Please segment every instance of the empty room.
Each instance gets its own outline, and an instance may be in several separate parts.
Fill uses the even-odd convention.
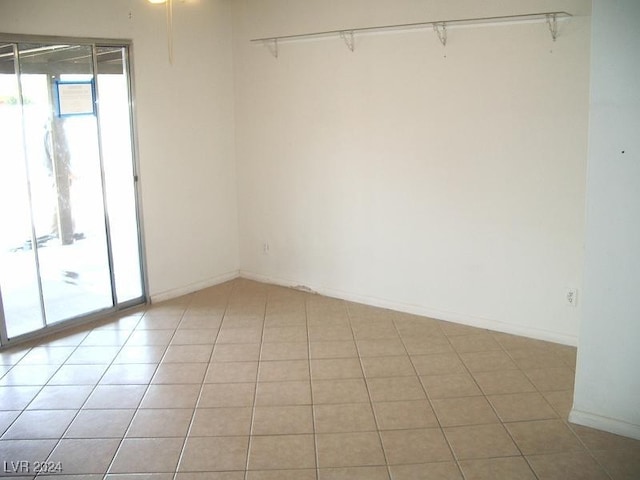
[[[640,3],[627,0],[0,0],[0,478],[76,480],[635,480],[640,478],[640,91]]]

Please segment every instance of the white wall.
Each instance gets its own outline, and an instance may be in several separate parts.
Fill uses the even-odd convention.
[[[164,6],[154,6],[143,0],[81,0],[58,2],[43,0],[0,0],[0,31],[10,33],[132,39],[142,194],[150,293],[154,299],[167,298],[208,285],[237,274],[238,267],[237,230],[237,197],[234,154],[233,73],[231,33],[231,0],[174,2],[174,65],[168,63]]]
[[[527,1],[343,0],[329,1],[243,0],[234,3],[234,56],[236,79],[236,145],[239,185],[239,214],[241,275],[292,285],[303,285],[324,293],[447,319],[572,344],[576,342],[580,309],[565,305],[566,287],[581,288],[587,139],[590,14],[590,0]],[[282,44],[277,61],[262,47],[249,44],[251,38],[376,25],[558,10],[566,10],[578,16],[562,24],[559,39],[554,44],[544,23],[450,29],[448,45],[444,50],[431,30],[356,37],[355,53],[350,52],[339,38]],[[269,243],[269,254],[263,254],[263,243]]]
[[[640,93],[638,80],[640,76],[640,3],[635,0],[596,0],[594,4],[591,77],[591,101],[587,190],[586,242],[583,317],[580,330],[574,404],[570,421],[640,439],[640,296],[638,290],[640,283],[640,134]]]

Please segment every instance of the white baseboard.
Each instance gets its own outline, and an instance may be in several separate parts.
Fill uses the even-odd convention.
[[[619,420],[573,409],[570,413],[568,420],[572,423],[601,430],[615,434],[640,440],[640,425],[634,424]]]
[[[207,288],[238,278],[239,274],[238,269],[230,272],[198,282],[177,288],[150,295],[150,300],[152,304],[157,303],[179,297],[185,295]]]
[[[241,269],[238,276],[248,279],[287,287],[308,289],[319,294],[354,302],[432,318],[510,334],[522,336],[572,346],[577,346],[577,337],[560,333],[512,324],[490,319],[441,310],[419,305],[410,304],[372,297],[314,285],[302,285],[298,282],[290,280],[263,275]]]

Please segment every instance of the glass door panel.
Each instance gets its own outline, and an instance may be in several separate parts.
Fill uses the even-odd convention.
[[[35,238],[31,220],[30,186],[27,175],[23,130],[21,98],[15,67],[14,44],[0,45],[0,146],[2,153],[0,159],[0,284],[7,334],[10,338],[44,327],[44,319],[42,313],[36,251],[33,247]],[[30,108],[28,99],[25,107]]]
[[[113,306],[105,224],[97,124],[97,120],[93,110],[67,108],[66,98],[75,86],[89,88],[88,107],[93,105],[92,83],[93,79],[92,47],[88,45],[45,45],[19,44],[20,81],[23,97],[31,100],[23,109],[26,137],[28,172],[32,187],[33,222],[35,231],[46,322],[50,324]]]
[[[116,297],[120,303],[127,302],[143,296],[138,228],[138,222],[135,207],[136,203],[135,180],[131,131],[130,97],[126,56],[126,49],[122,47],[97,47],[97,83],[100,100],[99,117],[108,214],[116,292]]]

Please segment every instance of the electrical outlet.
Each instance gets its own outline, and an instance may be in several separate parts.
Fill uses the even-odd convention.
[[[263,245],[263,252],[265,255],[269,254],[270,247],[268,242],[264,242]]]
[[[568,288],[566,291],[566,297],[565,297],[567,302],[570,306],[575,307],[577,306],[577,298],[578,292],[576,288]]]

